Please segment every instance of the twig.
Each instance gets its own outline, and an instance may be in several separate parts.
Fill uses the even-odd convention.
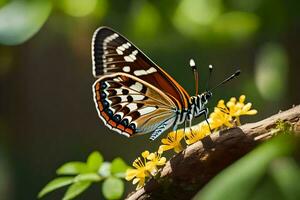
[[[160,178],[150,180],[146,183],[145,187],[128,195],[127,200],[133,200],[156,199],[175,199],[180,200],[189,199],[195,195],[203,186],[222,170],[252,150],[258,144],[275,136],[279,132],[275,128],[279,120],[285,123],[289,123],[297,135],[300,131],[300,104],[286,111],[274,115],[259,122],[246,124],[240,127],[230,129],[214,133],[200,141],[188,147],[182,152],[173,157],[165,166],[161,171]]]

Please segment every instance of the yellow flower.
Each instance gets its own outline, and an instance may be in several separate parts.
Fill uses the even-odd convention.
[[[241,95],[238,102],[236,102],[236,98],[231,98],[229,102],[227,104],[228,109],[229,107],[230,115],[236,117],[243,115],[253,115],[257,113],[257,110],[253,109],[251,111],[252,104],[250,103],[244,104],[246,98],[245,95]]]
[[[236,121],[237,125],[241,125],[239,117],[242,115],[253,115],[257,113],[257,110],[253,109],[251,111],[252,104],[250,103],[244,104],[246,98],[245,95],[241,95],[238,102],[237,103],[236,98],[231,98],[229,102],[225,105],[229,108],[229,111],[230,115],[236,118]]]
[[[147,170],[153,175],[155,175],[157,172],[158,171],[157,166],[161,166],[165,165],[166,161],[166,158],[161,156],[162,154],[162,152],[154,152],[156,153],[152,153],[147,156],[147,160],[149,160],[146,164]]]
[[[228,108],[225,107],[225,104],[223,108],[224,101],[222,100],[218,102],[218,107],[215,107],[214,112],[210,114],[210,125],[212,129],[217,129],[223,126],[231,127],[234,125],[230,122],[232,122],[232,118],[229,113]]]
[[[206,136],[210,134],[210,130],[208,125],[206,121],[204,121],[192,127],[190,128],[192,129],[187,128],[185,132],[185,136],[186,142],[188,145],[192,144],[202,139]]]
[[[180,141],[182,140],[184,136],[183,129],[181,129],[179,130],[170,132],[167,137],[167,138],[162,139],[161,142],[164,144],[159,146],[159,152],[163,152],[172,149],[174,149],[175,152],[178,153],[183,150],[182,146]]]
[[[126,175],[125,179],[128,181],[132,180],[133,178],[133,184],[139,183],[138,184],[136,189],[140,189],[144,185],[145,181],[145,178],[150,176],[150,174],[148,171],[147,162],[146,158],[150,155],[149,151],[144,151],[142,154],[142,160],[139,156],[133,163],[134,164],[132,164],[135,169],[129,169],[126,171]]]

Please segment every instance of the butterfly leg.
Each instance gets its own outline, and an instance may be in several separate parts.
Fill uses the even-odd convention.
[[[209,111],[208,108],[205,108],[204,111],[205,116],[205,120],[207,123],[210,130],[210,133],[212,133],[212,128],[211,130],[210,124],[208,120],[208,115]]]
[[[191,134],[193,134],[193,131],[191,127],[192,127],[192,119],[190,119],[188,120],[189,126],[188,124]]]

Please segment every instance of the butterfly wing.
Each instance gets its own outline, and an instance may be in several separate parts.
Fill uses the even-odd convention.
[[[146,82],[132,75],[118,72],[100,77],[93,85],[94,99],[99,116],[107,126],[121,134],[128,136],[132,136],[136,134],[141,134],[154,131],[159,127],[164,126],[164,128],[168,128],[175,123],[177,107],[173,100],[157,88]]]
[[[188,106],[188,101],[190,97],[186,91],[169,75],[161,68],[159,67],[153,62],[141,51],[137,47],[124,37],[122,35],[111,29],[106,27],[101,27],[96,30],[93,37],[92,46],[93,73],[96,78],[101,77],[101,76],[120,72],[132,75],[141,79],[159,89],[173,99],[179,109],[186,109]]]

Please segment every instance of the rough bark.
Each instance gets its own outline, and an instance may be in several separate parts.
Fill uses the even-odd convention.
[[[246,124],[238,127],[227,130],[214,133],[200,141],[188,147],[182,152],[170,159],[161,171],[160,178],[152,179],[146,183],[145,187],[128,195],[127,200],[133,200],[156,199],[189,199],[195,195],[203,186],[222,170],[246,154],[254,148],[260,143],[273,137],[278,133],[275,129],[278,122],[280,120],[291,125],[296,134],[299,134],[300,130],[300,104],[286,111],[274,115],[259,122]]]

